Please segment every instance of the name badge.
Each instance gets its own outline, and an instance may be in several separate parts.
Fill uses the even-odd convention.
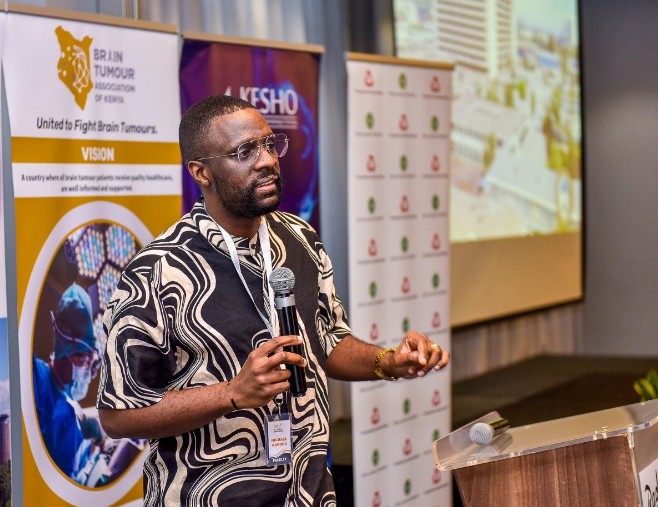
[[[272,466],[284,465],[292,463],[292,443],[290,417],[290,413],[278,413],[265,416],[266,441],[267,465]]]

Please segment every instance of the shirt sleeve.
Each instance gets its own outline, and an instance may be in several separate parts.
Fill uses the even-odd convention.
[[[122,275],[116,290],[104,315],[104,327],[107,337],[101,370],[97,403],[98,408],[124,409],[145,407],[153,405],[162,399],[167,388],[167,384],[176,370],[176,349],[170,342],[170,334],[165,316],[153,279],[156,268],[138,268],[126,270]]]
[[[345,309],[335,289],[333,275],[333,267],[330,258],[322,245],[319,250],[319,273],[318,271],[320,319],[319,332],[324,342],[323,344],[327,357],[343,337],[352,334],[348,321]]]

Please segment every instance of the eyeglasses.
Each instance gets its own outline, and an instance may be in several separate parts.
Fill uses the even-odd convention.
[[[238,146],[235,152],[219,155],[194,159],[200,162],[206,160],[223,157],[236,157],[240,163],[250,166],[256,162],[260,156],[262,145],[274,158],[279,158],[284,156],[288,149],[288,138],[284,133],[279,133],[248,141]]]

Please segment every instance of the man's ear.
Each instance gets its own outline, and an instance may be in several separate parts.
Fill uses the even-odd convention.
[[[197,161],[190,161],[187,165],[188,171],[197,184],[201,187],[210,187],[210,180],[208,176],[206,171],[207,167],[202,163]]]

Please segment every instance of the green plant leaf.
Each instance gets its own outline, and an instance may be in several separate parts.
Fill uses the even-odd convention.
[[[641,401],[645,401],[654,399],[658,398],[657,389],[645,378],[641,378],[634,382],[633,386],[635,390],[641,398]]]
[[[658,373],[655,369],[651,369],[647,374],[646,378],[658,391]]]

